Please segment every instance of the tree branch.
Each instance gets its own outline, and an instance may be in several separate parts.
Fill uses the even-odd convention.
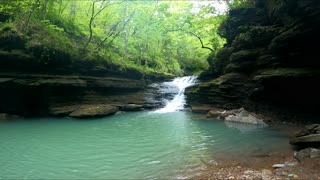
[[[108,4],[102,8],[96,13],[95,12],[95,4],[100,1],[104,1],[103,2],[106,0],[95,0],[92,4],[92,8],[91,12],[92,10],[91,17],[89,23],[89,38],[85,45],[83,49],[83,53],[84,52],[91,41],[92,40],[93,32],[92,25],[94,20],[105,8],[110,6],[112,5],[119,4],[123,3],[123,1],[115,3],[112,3]]]
[[[212,48],[205,46],[204,45],[202,40],[201,37],[194,33],[183,29],[178,29],[174,30],[168,30],[168,32],[177,31],[181,31],[191,35],[195,37],[199,40],[201,44],[201,48],[207,49],[211,51],[211,52],[215,52],[214,51]]]
[[[106,47],[109,47],[112,43],[115,38],[120,34],[121,30],[122,30],[126,27],[127,23],[128,23],[135,13],[135,11],[133,11],[129,16],[128,18],[124,23],[120,30],[115,34],[113,38],[108,44]]]

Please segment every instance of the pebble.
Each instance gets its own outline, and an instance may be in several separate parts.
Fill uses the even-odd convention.
[[[277,171],[274,173],[278,176],[287,176],[288,174],[288,173],[281,171]]]
[[[293,167],[298,165],[298,162],[289,162],[284,164],[286,165],[284,166],[288,166]]]
[[[288,177],[291,177],[297,179],[295,178],[299,178],[299,176],[295,174],[288,174]]]
[[[273,174],[271,170],[267,169],[262,169],[261,173],[265,175],[272,175]]]
[[[284,164],[275,164],[271,167],[276,168],[282,168],[286,165]]]
[[[248,171],[244,171],[245,176],[246,175],[249,175],[255,172],[251,170],[246,170]]]

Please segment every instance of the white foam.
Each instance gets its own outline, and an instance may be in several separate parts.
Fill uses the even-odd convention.
[[[168,101],[164,108],[157,110],[154,112],[161,113],[165,113],[179,111],[184,109],[184,106],[186,103],[184,92],[186,88],[195,84],[197,79],[197,76],[187,76],[183,77],[180,77],[176,78],[171,82],[169,83],[177,87],[179,90],[178,92],[171,101]]]

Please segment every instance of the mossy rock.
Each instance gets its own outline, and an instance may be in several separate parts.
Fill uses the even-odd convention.
[[[25,41],[23,35],[11,24],[7,23],[5,24],[4,24],[0,30],[0,49],[7,50],[20,49],[24,49],[25,47]]]
[[[234,63],[238,63],[244,61],[252,61],[256,59],[259,54],[260,53],[264,50],[262,49],[249,49],[247,50],[243,50],[236,52],[232,53],[230,57],[230,62]]]
[[[232,47],[234,47],[236,49],[250,49],[254,48],[267,46],[273,38],[277,36],[279,33],[281,28],[280,28],[273,26],[253,26],[249,31],[242,33],[235,37],[234,41],[232,43]]]
[[[299,77],[306,77],[311,76],[309,77],[315,76],[319,76],[320,74],[320,70],[311,69],[295,68],[297,69],[287,68],[280,68],[276,69],[267,69],[261,70],[256,73],[257,74],[254,78],[254,80],[277,77],[292,77],[290,78]]]

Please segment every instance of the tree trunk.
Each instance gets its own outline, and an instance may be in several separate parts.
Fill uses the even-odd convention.
[[[25,29],[26,31],[29,25],[30,20],[33,13],[39,4],[40,2],[40,0],[36,0],[36,1],[33,5],[31,9],[25,24],[24,30]]]
[[[47,8],[48,0],[44,0],[43,4],[42,5],[42,10],[43,18],[45,21],[47,14]]]

